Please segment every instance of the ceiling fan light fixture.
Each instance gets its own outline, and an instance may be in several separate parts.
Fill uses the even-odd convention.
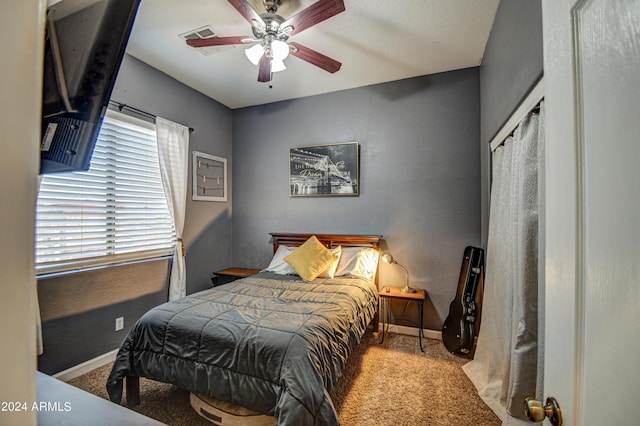
[[[236,44],[243,44],[256,43],[245,50],[245,54],[252,64],[259,66],[258,81],[263,82],[271,81],[271,74],[286,69],[283,61],[290,54],[330,73],[334,73],[340,69],[341,63],[318,52],[294,42],[288,43],[289,37],[297,34],[336,15],[345,11],[344,0],[327,0],[317,1],[291,17],[286,19],[276,13],[283,0],[262,0],[266,13],[259,14],[249,0],[227,0],[251,25],[253,37],[234,36],[230,37],[209,37],[197,40],[186,39],[187,45],[198,48]]]
[[[256,44],[253,46],[245,50],[245,54],[250,61],[255,65],[257,66],[259,63],[260,59],[264,54],[264,49],[261,44]]]
[[[271,48],[273,56],[273,59],[277,60],[282,61],[289,55],[289,48],[288,44],[282,41],[278,40],[274,40],[271,44]]]
[[[286,67],[283,61],[275,58],[271,61],[271,72],[278,72],[282,71],[286,69]]]

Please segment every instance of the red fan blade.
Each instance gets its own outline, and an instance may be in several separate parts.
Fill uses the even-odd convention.
[[[271,81],[271,62],[269,58],[265,55],[263,55],[260,60],[259,67],[258,82],[267,82]]]
[[[234,36],[232,37],[213,37],[200,39],[196,39],[186,40],[187,44],[192,47],[204,47],[226,45],[239,44],[243,44],[242,40],[252,39],[251,37],[243,36]]]
[[[298,49],[296,50],[298,51],[292,50],[290,54],[310,63],[331,73],[337,72],[341,67],[341,63],[318,52],[294,42],[288,43]]]
[[[283,22],[280,27],[292,26],[293,30],[289,35],[294,35],[333,16],[345,11],[345,8],[343,0],[320,0]]]
[[[253,27],[253,22],[254,20],[260,23],[264,24],[263,20],[247,0],[228,0],[228,1]]]

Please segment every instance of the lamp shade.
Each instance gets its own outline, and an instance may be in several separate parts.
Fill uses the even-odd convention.
[[[382,253],[381,258],[385,263],[389,263],[390,264],[394,263],[394,259],[391,253],[387,251],[386,251]]]
[[[282,71],[286,69],[286,67],[283,61],[274,58],[271,62],[271,71],[273,72],[277,72]]]
[[[264,49],[261,44],[256,44],[253,46],[245,50],[245,54],[250,61],[255,65],[258,65],[261,57],[262,57],[264,53]]]
[[[271,42],[271,48],[274,60],[283,61],[289,54],[289,46],[284,42],[279,40],[275,40]]]

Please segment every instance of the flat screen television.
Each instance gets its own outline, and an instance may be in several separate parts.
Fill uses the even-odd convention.
[[[133,25],[140,0],[63,0],[49,6],[47,13],[47,28],[45,38],[42,108],[41,174],[71,171],[88,170],[96,141]]]

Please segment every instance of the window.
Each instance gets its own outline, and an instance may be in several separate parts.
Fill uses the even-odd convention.
[[[105,265],[171,254],[175,245],[175,232],[172,218],[167,205],[160,175],[156,137],[155,125],[112,111],[108,111],[99,134],[89,171],[43,175],[38,197],[36,215],[36,270],[38,274]]]

